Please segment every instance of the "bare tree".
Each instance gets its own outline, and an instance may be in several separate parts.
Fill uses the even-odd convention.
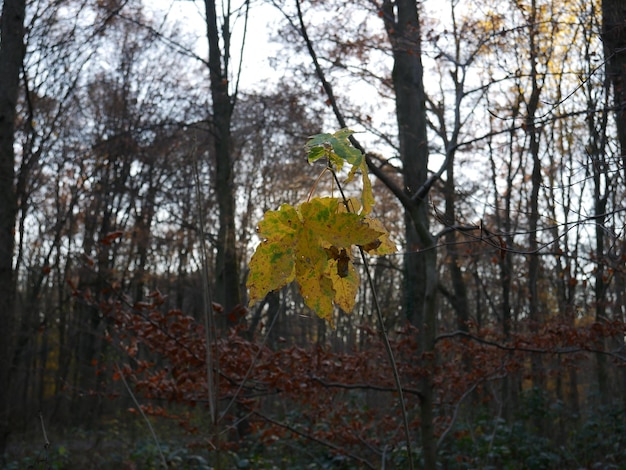
[[[222,27],[218,28],[218,18],[215,0],[205,0],[205,15],[209,48],[209,57],[208,64],[212,102],[211,129],[215,162],[215,190],[219,211],[219,230],[217,242],[216,273],[216,293],[215,300],[222,305],[227,314],[241,302],[239,266],[236,246],[237,242],[235,227],[235,191],[233,183],[233,144],[231,132],[233,109],[235,105],[236,90],[231,97],[230,59],[231,55],[230,47],[232,12],[228,10],[222,18]]]
[[[626,152],[626,45],[626,5],[621,0],[602,0],[602,15],[603,19],[602,36],[606,61],[606,75],[612,86],[618,139],[620,143],[622,158]]]
[[[11,427],[11,409],[12,391],[9,386],[13,367],[11,354],[15,321],[14,315],[15,301],[15,281],[13,267],[13,261],[15,241],[14,236],[17,208],[15,181],[15,159],[14,144],[16,111],[19,89],[19,79],[25,54],[24,37],[25,0],[4,0],[2,8],[2,15],[0,19],[0,91],[0,320],[6,333],[0,347],[0,382],[4,384],[0,389],[0,454],[4,454]]]

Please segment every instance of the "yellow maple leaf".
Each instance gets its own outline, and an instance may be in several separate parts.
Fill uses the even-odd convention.
[[[258,226],[258,233],[262,240],[251,258],[247,283],[251,306],[270,292],[278,289],[295,280],[298,284],[305,303],[319,316],[332,323],[334,304],[347,313],[353,309],[360,280],[352,261],[351,254],[353,247],[360,246],[371,253],[382,254],[395,251],[395,247],[388,237],[388,233],[380,222],[347,209],[340,199],[330,197],[314,198],[295,207],[285,204],[275,211],[267,211]],[[347,203],[358,207],[358,201],[352,200]]]

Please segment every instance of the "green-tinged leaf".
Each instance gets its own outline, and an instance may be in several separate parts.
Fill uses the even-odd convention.
[[[297,210],[289,204],[283,204],[278,211],[268,211],[264,214],[264,218],[258,225],[257,232],[262,239],[269,240],[294,239],[301,227],[301,222]]]
[[[309,151],[307,158],[307,159],[309,163],[313,163],[318,160],[326,156],[327,152],[327,150],[322,146],[315,146],[317,147],[312,147]]]
[[[347,269],[344,273],[344,268],[340,268],[341,260],[330,259],[328,265],[328,274],[332,282],[333,289],[335,293],[334,298],[334,303],[346,313],[350,313],[354,307],[357,293],[360,282],[359,276],[351,260],[347,260]]]
[[[355,132],[347,128],[343,128],[331,135],[328,139],[328,141],[336,154],[341,158],[354,166],[360,167],[363,158],[363,154],[353,146],[349,139],[349,138]]]
[[[317,135],[310,136],[306,144],[306,149],[310,149],[314,147],[324,147],[324,144],[328,143],[330,138],[334,135],[327,133],[315,134]]]
[[[349,129],[342,129],[333,134],[324,133],[311,136],[307,142],[306,147],[309,152],[308,158],[310,162],[315,161],[325,155],[334,163],[339,165],[337,159],[342,160],[354,166],[359,167],[363,161],[363,154],[350,143],[349,138],[354,132]]]
[[[316,281],[309,282],[306,280],[300,283],[300,290],[306,305],[310,308],[321,318],[329,322],[332,327],[333,323],[332,315],[334,310],[333,303],[334,292],[331,280],[325,276]]]
[[[349,248],[353,245],[364,245],[372,242],[378,238],[384,233],[372,228],[356,213],[346,212],[339,209],[340,201],[336,198],[315,198],[299,206],[304,225],[315,232],[318,236],[329,244],[342,248]]]
[[[310,230],[304,229],[302,233],[303,235],[298,244],[298,253],[296,261],[296,280],[299,284],[301,293],[306,304],[320,317],[332,322],[332,318],[333,306],[332,302],[334,295],[332,283],[325,273],[327,269],[328,259],[326,252],[319,243],[318,238],[314,232]]]
[[[342,168],[344,161],[334,152],[330,140],[334,137],[330,134],[320,134],[310,137],[305,147],[308,151],[307,159],[310,164],[322,158],[327,158],[332,165],[339,170]]]
[[[344,182],[347,183],[353,181],[357,171],[360,168],[356,166],[352,166],[352,167],[347,176]]]
[[[351,164],[358,167],[360,166],[363,160],[363,154],[359,150],[352,146],[350,142],[347,138],[343,139],[332,137],[329,142],[333,149],[334,153],[342,159]]]
[[[334,133],[332,136],[338,139],[343,140],[348,140],[351,135],[354,134],[354,131],[348,128],[342,128]]]
[[[328,257],[324,248],[320,243],[318,234],[304,223],[300,232],[300,236],[296,245],[296,275],[298,281],[309,274],[315,276],[322,275],[326,267]]]
[[[279,289],[295,279],[295,248],[302,229],[302,224],[297,210],[288,204],[283,204],[278,211],[267,211],[258,226],[258,234],[263,240],[256,250],[249,264],[249,273],[247,281],[247,286],[249,290],[250,305],[264,298],[269,292]]]
[[[319,134],[311,137],[306,146],[309,151],[308,159],[310,163],[325,156],[337,170],[341,169],[344,161],[348,163],[352,166],[345,181],[347,183],[353,181],[357,171],[361,171],[363,188],[361,197],[364,216],[371,212],[374,200],[371,182],[369,178],[367,166],[364,156],[361,152],[353,146],[349,139],[353,132],[351,129],[342,129],[333,134]]]
[[[250,305],[252,305],[257,301],[262,299],[270,292],[281,288],[295,279],[295,248],[292,246],[286,246],[281,243],[264,240],[257,248],[249,263],[249,272],[247,283],[250,299]]]

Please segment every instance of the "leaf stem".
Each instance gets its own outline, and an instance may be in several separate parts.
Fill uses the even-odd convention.
[[[319,182],[324,174],[329,170],[329,166],[326,166],[323,171],[322,170],[316,179],[307,197],[307,202],[310,202],[310,200],[317,187]],[[333,174],[334,176],[334,171]]]
[[[358,247],[372,295],[373,302],[385,350],[387,354],[392,371],[400,405],[400,408],[403,421],[403,426],[407,445],[407,449],[409,464],[409,469],[413,470],[413,460],[408,415],[404,398],[403,390],[399,373],[382,314],[375,287],[365,252],[361,246]],[[347,211],[350,212],[348,201],[344,193],[336,174],[331,168],[330,170],[336,183]]]

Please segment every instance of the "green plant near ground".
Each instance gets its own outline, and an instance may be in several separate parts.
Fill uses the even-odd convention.
[[[126,413],[123,419],[115,416],[104,419],[98,423],[98,429],[73,428],[61,431],[55,426],[48,430],[48,437],[52,442],[46,450],[43,446],[41,436],[36,433],[12,442],[5,465],[0,464],[0,468],[10,470],[71,470],[75,469],[116,470],[137,468],[146,470],[162,468],[159,452],[152,440],[146,437],[136,437],[145,435],[142,421],[131,414]],[[199,470],[213,468],[209,465],[210,453],[205,447],[195,445],[198,439],[168,421],[154,420],[156,429],[164,438],[162,449],[168,463],[168,468]]]
[[[6,470],[20,470],[24,469],[43,470],[59,470],[71,468],[72,457],[70,452],[65,445],[59,444],[46,449],[42,449],[27,456],[16,458],[6,463],[3,468]]]
[[[577,462],[584,468],[612,468],[626,469],[626,410],[607,407],[600,407],[586,419],[585,419],[579,431],[571,434],[568,447],[569,452],[575,455]]]
[[[559,420],[569,418],[558,402],[551,404],[540,390],[533,389],[524,393],[523,406],[508,422],[501,418],[494,419],[487,409],[478,419],[458,423],[454,428],[454,439],[449,439],[440,450],[439,456],[442,467],[451,469],[516,470],[530,469],[545,470],[558,470],[564,468],[626,470],[626,424],[624,410],[600,407],[578,425],[568,426],[566,436],[561,436],[549,430],[557,428]],[[570,415],[570,423],[576,423],[579,417]],[[540,428],[534,424],[540,419],[546,426]]]

